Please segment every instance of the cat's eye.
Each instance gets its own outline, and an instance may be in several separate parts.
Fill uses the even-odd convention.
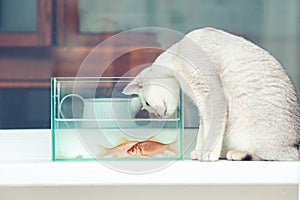
[[[150,106],[150,105],[146,100],[145,104],[148,106]]]

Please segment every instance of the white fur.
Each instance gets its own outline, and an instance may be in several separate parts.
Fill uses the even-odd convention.
[[[138,94],[142,101],[143,109],[145,109],[152,113],[156,114],[159,117],[168,118],[174,113],[178,106],[179,96],[179,84],[177,80],[171,76],[162,77],[156,72],[151,68],[146,68],[124,89],[123,93],[128,95],[133,94]]]
[[[124,93],[131,94],[135,93],[141,95],[145,105],[146,100],[157,115],[170,116],[178,103],[178,95],[175,91],[176,83],[168,83],[153,81],[155,77],[160,76],[174,77],[178,80],[183,91],[192,98],[199,111],[200,119],[200,124],[196,149],[191,153],[191,158],[208,161],[218,160],[220,156],[222,147],[225,153],[224,157],[233,160],[241,160],[247,155],[251,155],[256,160],[299,160],[299,153],[295,146],[299,141],[299,110],[298,101],[294,86],[287,74],[275,58],[263,49],[244,39],[217,29],[205,28],[190,32],[181,40],[159,56],[152,66],[141,72],[132,83],[125,88]],[[212,132],[219,136],[213,139],[214,145],[208,145]],[[218,120],[218,124],[212,124],[213,120]]]

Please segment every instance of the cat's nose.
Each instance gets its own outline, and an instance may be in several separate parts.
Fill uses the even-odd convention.
[[[164,117],[165,116],[167,112],[166,108],[159,106],[154,106],[155,112],[158,118],[159,117]]]

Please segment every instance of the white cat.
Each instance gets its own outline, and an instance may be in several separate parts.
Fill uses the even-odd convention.
[[[172,115],[178,103],[178,94],[175,89],[179,85],[174,81],[165,82],[156,77],[176,77],[182,89],[193,101],[199,110],[200,124],[196,148],[191,154],[191,158],[206,161],[215,161],[221,157],[230,160],[299,160],[299,154],[298,150],[300,141],[299,132],[300,122],[298,101],[294,86],[287,74],[275,58],[261,48],[242,38],[214,28],[204,28],[190,32],[182,39],[160,55],[151,66],[143,70],[124,90],[124,94],[137,94],[141,97],[144,107],[159,117],[167,117]],[[215,139],[212,140],[210,134],[214,134]],[[211,123],[215,120],[219,123]]]

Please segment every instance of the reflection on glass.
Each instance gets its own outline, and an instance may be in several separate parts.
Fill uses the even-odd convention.
[[[37,15],[37,0],[0,0],[0,31],[3,32],[35,32],[37,29],[36,21]]]

